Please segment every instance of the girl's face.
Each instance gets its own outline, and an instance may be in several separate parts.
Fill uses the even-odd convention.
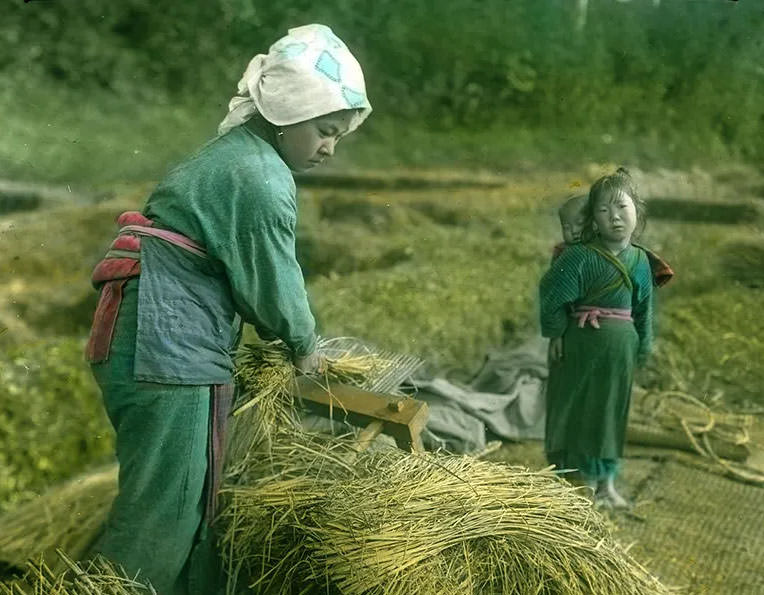
[[[622,191],[611,198],[603,197],[594,205],[593,214],[594,222],[601,238],[605,243],[617,247],[625,247],[629,242],[637,224],[637,215],[634,202],[629,195]]]
[[[336,143],[348,132],[352,119],[355,114],[355,110],[343,110],[291,125],[283,126],[276,137],[279,151],[286,163],[292,171],[301,172],[316,166],[333,155]]]

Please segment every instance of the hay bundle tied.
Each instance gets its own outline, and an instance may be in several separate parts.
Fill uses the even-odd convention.
[[[227,486],[223,546],[231,581],[249,584],[254,593],[290,593],[292,587],[318,592],[332,584],[342,594],[441,595],[478,593],[557,594],[661,594],[669,591],[612,540],[601,516],[594,511],[589,500],[554,475],[475,459],[437,454],[415,455],[391,448],[358,453],[348,441],[291,435],[276,437],[269,461],[263,458],[259,469],[251,469],[248,477],[262,477],[246,485]]]
[[[223,492],[226,503],[220,521],[230,594],[246,584],[252,593],[341,593],[345,595],[461,595],[473,593],[658,595],[669,591],[612,539],[602,517],[592,507],[588,499],[553,474],[447,454],[411,454],[388,446],[359,452],[352,439],[307,435],[295,423],[289,383],[293,373],[285,350],[277,363],[290,369],[275,374],[275,357],[267,359],[250,347],[239,362],[238,378],[245,397],[239,403],[231,449],[236,457]],[[364,373],[374,374],[373,365],[349,381],[362,385]],[[247,413],[263,411],[244,425],[241,420]],[[338,364],[330,361],[328,374],[338,376]],[[265,360],[272,368],[256,367]],[[245,406],[254,399],[258,407]]]
[[[296,376],[289,349],[280,341],[243,345],[238,354],[236,362],[236,376],[238,395],[234,408],[232,433],[235,438],[229,442],[227,457],[229,474],[237,475],[248,468],[251,457],[269,453],[275,432],[282,431],[298,432],[300,427],[293,390]],[[390,389],[421,364],[420,360],[372,350],[351,338],[319,339],[318,348],[326,357],[326,367],[317,381],[333,380],[371,390]],[[338,415],[344,414],[340,404]]]
[[[77,563],[59,550],[57,553],[62,563],[63,571],[55,572],[43,561],[27,563],[24,577],[8,582],[0,583],[0,595],[157,595],[156,591],[149,585],[139,582],[137,577],[131,578],[105,559],[98,557],[86,563]]]
[[[638,444],[676,448],[693,452],[711,460],[730,477],[750,483],[764,484],[764,473],[744,464],[755,445],[751,440],[750,431],[754,424],[753,415],[725,411],[718,407],[714,408],[684,391],[673,390],[669,391],[635,391],[635,399],[628,430],[629,441]]]

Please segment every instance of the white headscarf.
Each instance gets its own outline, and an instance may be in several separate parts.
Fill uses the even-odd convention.
[[[259,54],[252,59],[238,85],[238,93],[230,101],[228,114],[219,126],[218,131],[221,135],[248,120],[257,113],[276,126],[290,125],[341,110],[358,109],[357,115],[352,119],[348,133],[358,127],[372,110],[366,95],[365,83],[360,65],[344,43],[326,25],[312,24],[290,29],[288,34],[270,47],[267,55]]]

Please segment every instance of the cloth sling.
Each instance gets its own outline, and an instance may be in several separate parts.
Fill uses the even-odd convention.
[[[600,329],[599,318],[606,318],[633,322],[631,309],[607,308],[584,304],[575,306],[571,312],[571,316],[577,319],[578,327],[582,328],[588,323],[595,329]],[[616,267],[619,274],[615,280],[591,291],[587,297],[587,301],[592,301],[612,291],[623,283],[631,292],[634,287],[630,272],[621,261],[608,251],[603,249],[595,244],[590,244],[591,248]]]
[[[667,261],[666,261],[656,253],[640,244],[633,243],[633,245],[641,249],[646,253],[651,270],[655,287],[661,287],[666,284],[674,277],[675,273]]]
[[[652,274],[653,282],[656,287],[661,287],[665,285],[674,277],[675,273],[669,263],[656,253],[648,248],[640,244],[632,243],[632,245],[641,249],[646,253]],[[560,242],[553,247],[552,256],[552,263],[562,254],[567,245],[565,242]]]

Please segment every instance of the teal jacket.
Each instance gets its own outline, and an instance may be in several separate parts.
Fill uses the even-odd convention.
[[[640,341],[638,355],[642,361],[651,350],[653,338],[653,276],[645,249],[630,245],[616,257],[604,258],[603,253],[586,244],[573,244],[565,249],[553,263],[540,282],[540,317],[542,336],[551,338],[562,337],[570,323],[575,323],[569,314],[569,306],[587,305],[608,308],[630,309]],[[619,268],[613,263],[620,263]],[[628,281],[623,277],[628,274]]]
[[[232,382],[232,352],[240,336],[241,321],[251,323],[262,337],[280,338],[298,355],[308,355],[315,347],[315,322],[310,310],[302,274],[295,255],[295,232],[297,216],[296,191],[293,176],[274,148],[247,128],[240,126],[206,144],[199,152],[173,169],[151,194],[142,213],[159,225],[185,235],[207,248],[207,260],[151,236],[142,239],[134,379],[141,381],[181,384],[220,384]]]

